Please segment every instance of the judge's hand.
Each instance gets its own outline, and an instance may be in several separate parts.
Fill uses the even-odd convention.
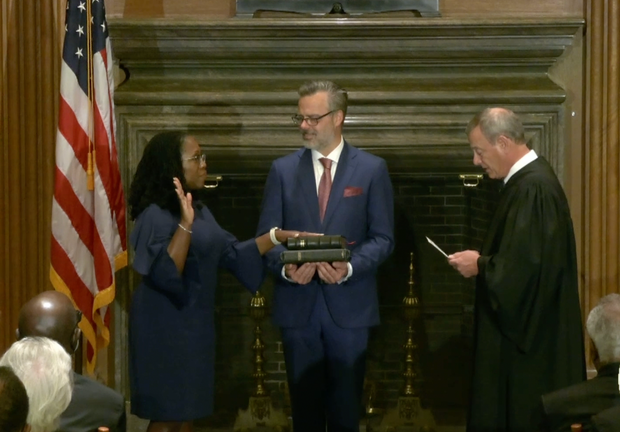
[[[448,260],[449,264],[462,274],[463,276],[467,278],[475,276],[478,274],[478,270],[477,261],[480,255],[477,251],[471,250],[465,250],[467,251],[458,252],[454,254],[448,256]]]
[[[284,230],[276,229],[275,232],[275,236],[278,241],[282,243],[286,242],[288,238],[302,237],[307,236],[320,236],[324,234],[306,232],[302,231],[302,232],[294,230]]]
[[[184,192],[180,181],[177,177],[173,177],[173,182],[177,196],[178,197],[181,209],[181,225],[187,229],[191,229],[194,219],[194,209],[192,205],[192,195],[188,192],[186,195]]]
[[[324,281],[329,284],[334,284],[340,282],[343,278],[347,276],[348,270],[347,262],[341,261],[343,262],[337,262],[329,263],[325,262],[321,262],[317,263],[317,269],[320,278]]]
[[[315,273],[317,267],[316,263],[305,263],[298,267],[296,264],[285,264],[285,275],[290,279],[301,285],[308,284],[312,279]]]

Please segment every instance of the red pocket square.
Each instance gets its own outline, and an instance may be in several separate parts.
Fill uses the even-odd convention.
[[[351,197],[355,196],[360,195],[363,193],[363,189],[360,187],[345,187],[343,197]]]

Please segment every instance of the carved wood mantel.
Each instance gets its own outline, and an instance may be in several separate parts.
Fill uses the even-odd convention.
[[[348,141],[386,159],[392,175],[479,172],[471,163],[471,154],[464,131],[467,123],[474,114],[490,104],[510,107],[522,115],[532,147],[549,159],[563,181],[570,170],[571,145],[581,146],[581,134],[570,132],[576,127],[571,113],[576,105],[581,109],[581,68],[568,68],[579,77],[564,73],[552,79],[554,67],[563,61],[573,45],[580,44],[584,22],[574,19],[471,20],[439,19],[386,20],[382,19],[234,19],[222,21],[109,21],[116,58],[129,77],[116,91],[119,155],[124,183],[128,185],[146,142],[157,132],[168,129],[186,129],[196,136],[207,152],[210,172],[230,176],[253,176],[264,180],[273,159],[301,147],[301,137],[289,118],[296,113],[297,89],[304,80],[323,78],[334,80],[348,89],[350,102],[344,131]],[[130,289],[117,291],[121,308],[116,318],[116,381],[121,388],[126,388],[126,307]],[[570,88],[576,80],[579,91]]]
[[[110,28],[116,55],[130,78],[116,90],[120,145],[127,179],[149,137],[163,128],[189,128],[208,149],[210,168],[222,174],[265,174],[272,159],[300,146],[300,138],[289,117],[296,112],[296,90],[305,79],[330,78],[349,90],[350,107],[345,126],[346,139],[387,159],[391,172],[454,170],[473,170],[463,128],[474,113],[488,105],[508,105],[523,115],[533,146],[548,158],[561,176],[564,164],[563,134],[566,92],[549,77],[548,70],[573,42],[584,23],[579,20],[488,20],[470,21],[443,19],[393,20],[387,19],[240,19],[200,22],[178,21],[111,21]]]

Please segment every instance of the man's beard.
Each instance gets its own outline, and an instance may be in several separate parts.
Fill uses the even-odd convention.
[[[304,147],[313,150],[320,151],[330,145],[330,139],[320,139],[317,134],[313,134],[313,140],[307,140],[302,138]],[[333,139],[333,135],[331,138]],[[303,138],[303,132],[302,135]]]

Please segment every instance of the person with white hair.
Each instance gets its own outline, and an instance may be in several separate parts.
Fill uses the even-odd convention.
[[[5,432],[29,432],[29,427],[26,422],[29,409],[27,394],[23,384],[10,367],[4,366],[0,366],[0,431]]]
[[[13,343],[0,360],[0,366],[7,366],[11,368],[22,382],[28,395],[29,407],[27,423],[30,427],[30,432],[51,432],[57,430],[60,416],[70,403],[73,384],[71,370],[71,359],[59,343],[47,338],[35,337],[28,337]]]
[[[523,122],[513,110],[501,107],[488,107],[470,120],[466,130],[475,165],[484,169],[490,179],[501,180],[502,188],[495,206],[495,211],[479,250],[464,250],[448,256],[448,262],[465,278],[475,277],[473,368],[467,427],[467,432],[531,432],[535,426],[531,423],[541,395],[581,382],[586,378],[585,358],[578,286],[578,270],[574,229],[567,197],[558,178],[549,162],[529,146]]]
[[[597,426],[592,417],[620,403],[620,294],[613,293],[601,298],[597,306],[590,312],[586,324],[586,328],[591,340],[591,352],[593,363],[597,370],[597,376],[593,379],[570,386],[542,396],[540,430],[547,431],[570,431],[571,424],[581,424],[585,431]],[[600,422],[605,421],[602,416]]]

